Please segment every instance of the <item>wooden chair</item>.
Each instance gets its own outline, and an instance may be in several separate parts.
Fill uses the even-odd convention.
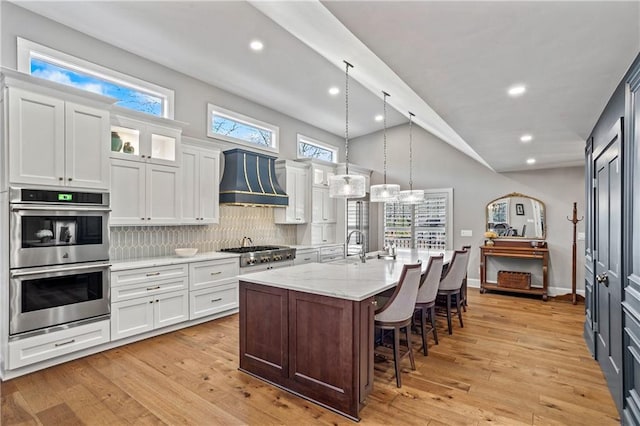
[[[391,330],[393,333],[393,349],[395,370],[397,387],[401,387],[400,361],[404,356],[409,355],[412,370],[415,370],[415,364],[410,337],[411,334],[410,329],[416,302],[421,273],[421,263],[414,264],[405,264],[404,266],[396,289],[388,302],[376,311],[375,316],[375,325],[376,329],[385,330]],[[400,353],[400,343],[399,336],[401,328],[405,328],[407,344],[407,351],[401,358]]]
[[[438,296],[442,296],[446,297],[446,310],[448,329],[449,334],[452,335],[452,325],[451,312],[452,296],[455,296],[457,309],[457,313],[461,327],[463,328],[461,292],[463,282],[466,274],[469,252],[466,250],[456,250],[453,255],[451,262],[445,274],[440,281],[438,292]]]
[[[435,343],[438,344],[438,339],[436,326],[435,303],[443,267],[443,255],[439,256],[431,256],[429,262],[426,273],[423,276],[418,293],[416,302],[415,311],[419,313],[420,317],[420,329],[422,338],[423,350],[424,356],[428,355],[427,337],[429,332],[433,333]],[[429,312],[431,326],[427,330],[426,320],[427,312]]]
[[[469,245],[464,245],[461,250],[465,250],[469,252],[469,256],[467,256],[467,264],[465,270],[465,274],[463,282],[461,294],[462,300],[462,307],[464,312],[466,312],[466,308],[468,304],[467,301],[467,286],[468,268],[471,246]]]

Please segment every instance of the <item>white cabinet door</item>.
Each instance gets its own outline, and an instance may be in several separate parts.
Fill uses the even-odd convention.
[[[141,162],[111,159],[111,205],[112,211],[110,217],[110,225],[138,225],[146,223],[146,202],[145,198],[146,190],[146,168],[145,164]]]
[[[294,184],[293,191],[288,195],[293,196],[293,203],[290,201],[290,208],[292,203],[293,219],[295,223],[307,223],[306,211],[307,199],[308,177],[307,170],[293,169],[290,177]]]
[[[328,223],[336,221],[336,200],[330,197],[328,188],[312,187],[312,222],[317,223]]]
[[[181,130],[163,127],[151,124],[145,126],[146,133],[145,137],[147,138],[146,143],[147,160],[151,163],[156,164],[162,164],[172,166],[176,166],[180,164],[180,154]]]
[[[182,165],[181,169],[182,177],[182,222],[190,224],[200,224],[200,214],[199,207],[200,201],[198,196],[199,192],[199,151],[184,147],[182,154]]]
[[[336,225],[331,223],[321,223],[315,224],[311,224],[311,244],[318,244],[335,243]]]
[[[274,213],[275,223],[282,224],[302,224],[307,222],[307,192],[309,187],[307,170],[299,167],[286,165],[282,166],[276,165],[276,178],[289,197],[289,205],[283,209],[277,209]]]
[[[182,292],[177,292],[158,295],[153,299],[154,311],[154,328],[159,328],[182,322],[189,319],[189,300],[188,291],[180,291]]]
[[[153,330],[154,326],[154,300],[151,296],[137,299],[115,303],[111,303],[111,339],[115,340]]]
[[[16,88],[8,88],[9,107],[8,116],[10,182],[19,184],[64,185],[65,137],[65,104],[62,100]]]
[[[219,205],[220,155],[219,151],[209,151],[204,151],[200,154],[199,167],[199,199],[200,223],[219,223]]]
[[[179,168],[152,164],[146,164],[146,224],[177,224],[180,220],[180,201]]]
[[[109,113],[105,110],[85,106],[66,101],[65,112],[65,124],[66,128],[65,143],[66,158],[65,163],[65,176],[67,185],[77,187],[101,189],[109,190],[109,141],[108,137],[110,125]]]
[[[336,222],[336,214],[337,206],[336,199],[329,196],[329,190],[327,189],[323,191],[323,206],[322,204],[323,212],[323,220],[327,222]]]
[[[182,201],[182,216],[181,223],[196,224],[219,223],[219,150],[202,149],[184,146],[182,150],[182,189],[181,193]]]

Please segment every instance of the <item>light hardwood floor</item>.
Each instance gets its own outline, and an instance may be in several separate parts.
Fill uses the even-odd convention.
[[[374,390],[361,414],[361,424],[424,425],[482,424],[529,425],[619,425],[619,418],[599,367],[589,354],[582,337],[583,305],[494,294],[480,295],[476,289],[469,289],[469,310],[464,314],[465,326],[462,330],[456,321],[453,336],[446,335],[444,318],[439,318],[440,345],[435,346],[431,338],[429,357],[424,357],[418,349],[419,338],[414,335],[417,371],[410,371],[408,359],[403,360],[403,388],[396,389],[392,362],[376,363]],[[264,383],[238,371],[238,319],[236,315],[105,352],[2,383],[2,425],[25,424],[65,425],[82,424],[191,424],[195,425],[354,424],[348,419]]]

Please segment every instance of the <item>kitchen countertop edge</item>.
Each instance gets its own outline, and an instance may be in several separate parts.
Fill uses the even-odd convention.
[[[190,257],[179,257],[175,255],[170,256],[135,259],[114,261],[112,262],[111,271],[113,272],[125,270],[151,267],[164,266],[177,264],[190,263],[213,260],[219,260],[233,258],[240,258],[239,254],[232,253],[210,252],[206,252],[204,253],[200,253]]]

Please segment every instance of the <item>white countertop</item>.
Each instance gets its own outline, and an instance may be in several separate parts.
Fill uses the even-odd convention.
[[[303,245],[292,245],[288,247],[293,248],[297,250],[302,250],[319,249],[323,247],[325,247],[344,246],[344,243],[321,243],[323,244]]]
[[[403,265],[407,263],[415,263],[419,258],[422,262],[422,271],[426,271],[429,257],[441,254],[445,255],[445,263],[450,262],[453,252],[449,251],[397,249],[397,259],[377,259],[374,252],[372,258],[361,264],[359,257],[355,256],[328,263],[310,263],[284,268],[246,274],[241,276],[241,280],[264,285],[356,301],[361,301],[395,286],[400,277]]]
[[[112,262],[111,271],[117,271],[141,268],[161,266],[176,264],[189,263],[202,261],[215,260],[230,258],[237,258],[241,255],[233,253],[213,252],[203,252],[190,257],[178,257],[177,255],[161,257],[145,258],[130,260],[114,261]]]

